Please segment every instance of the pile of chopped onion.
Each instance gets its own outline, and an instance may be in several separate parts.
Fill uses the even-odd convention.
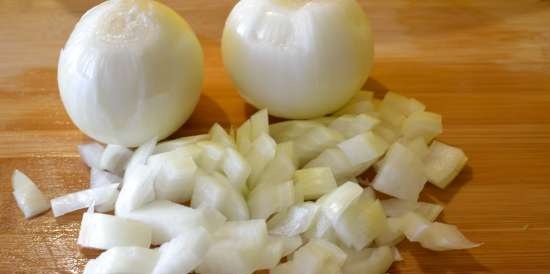
[[[455,226],[435,221],[444,208],[440,205],[417,200],[427,181],[442,189],[451,182],[465,165],[467,158],[461,149],[433,140],[442,132],[441,115],[425,111],[425,106],[419,101],[390,92],[381,100],[373,98],[371,92],[361,91],[335,115],[313,120],[298,120],[269,124],[267,111],[262,110],[253,115],[234,132],[228,132],[216,123],[207,134],[186,137],[158,143],[155,137],[133,151],[118,145],[87,144],[79,146],[81,157],[91,170],[91,188],[52,199],[51,207],[55,217],[88,207],[83,216],[77,244],[82,248],[105,250],[100,256],[88,262],[84,273],[189,273],[219,274],[250,273],[265,268],[274,274],[385,273],[394,261],[402,260],[395,246],[404,239],[436,251],[471,248],[480,245],[467,240]],[[29,218],[49,209],[47,200],[30,179],[16,170],[13,176],[14,195],[25,216]],[[362,185],[366,180],[357,177],[372,168],[377,172],[367,185]],[[379,192],[395,197],[382,200],[376,197]]]

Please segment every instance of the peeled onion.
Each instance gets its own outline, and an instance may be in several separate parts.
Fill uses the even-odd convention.
[[[134,147],[155,136],[161,139],[169,135],[183,124],[190,115],[198,101],[203,77],[203,60],[201,46],[187,22],[171,9],[156,1],[130,0],[110,0],[102,3],[88,11],[79,21],[60,54],[58,69],[58,82],[62,101],[72,121],[86,134],[93,138],[105,143]]]
[[[224,63],[240,93],[248,102],[259,108],[267,108],[270,114],[281,117],[299,119],[317,117],[335,111],[344,105],[364,84],[372,67],[373,47],[369,22],[360,5],[354,0],[319,1],[244,0],[235,5],[226,22],[222,40],[222,50]]]

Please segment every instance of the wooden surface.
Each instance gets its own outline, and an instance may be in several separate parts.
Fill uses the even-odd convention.
[[[458,225],[470,239],[485,244],[473,250],[437,253],[424,250],[413,244],[401,245],[405,261],[395,264],[390,273],[550,273],[550,2],[541,0],[443,1],[372,1],[362,3],[372,20],[376,43],[375,67],[367,87],[380,92],[394,90],[419,99],[427,104],[429,110],[443,114],[445,130],[441,140],[464,148],[470,159],[469,165],[445,192],[428,186],[422,196],[424,200],[441,202],[446,206],[442,220]],[[0,273],[79,273],[86,261],[75,245],[81,212],[54,219],[49,212],[28,222],[23,219],[11,195],[10,175],[15,167],[28,174],[49,197],[83,189],[87,184],[87,170],[78,158],[75,145],[88,141],[70,122],[59,100],[56,79],[57,56],[75,22],[96,1],[0,0]],[[192,118],[176,135],[204,132],[214,121],[224,125],[239,124],[253,110],[239,98],[220,61],[219,40],[225,18],[234,2],[225,0],[166,1],[186,18],[200,37],[206,56],[204,94]]]

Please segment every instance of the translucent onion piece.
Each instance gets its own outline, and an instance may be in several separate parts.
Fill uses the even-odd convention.
[[[233,9],[227,20],[222,39],[222,52],[225,65],[242,96],[249,102],[259,108],[267,107],[272,115],[286,118],[299,119],[318,117],[335,111],[346,103],[361,87],[365,81],[371,68],[373,49],[369,22],[362,9],[355,1],[342,1],[326,3],[308,2],[297,2],[265,0],[240,1]]]
[[[100,164],[100,168],[108,171],[120,176],[122,176],[130,158],[131,158],[133,152],[129,149],[125,147],[118,145],[109,144],[106,147],[101,157]]]
[[[250,120],[247,120],[237,129],[236,134],[236,141],[237,147],[240,153],[245,154],[250,150],[253,141],[254,141],[251,137],[251,124]]]
[[[393,258],[394,256],[394,261],[403,261],[403,258],[401,254],[398,249],[394,246],[393,248],[392,246]]]
[[[316,122],[328,127],[337,117],[331,116],[322,116],[324,117],[313,118],[315,119],[306,120],[309,121]]]
[[[293,256],[292,263],[297,274],[298,273],[312,273],[316,274],[331,273],[338,273],[333,271],[340,268],[343,265],[347,258],[347,254],[337,246],[327,241],[320,239],[315,239],[310,241],[305,245],[296,251]]]
[[[157,245],[168,241],[186,232],[189,227],[202,227],[209,231],[214,231],[226,221],[223,215],[213,213],[211,209],[205,208],[194,209],[189,207],[164,200],[157,200],[130,212],[125,217],[130,219],[139,221],[149,225],[153,230],[152,244]]]
[[[412,151],[416,154],[417,154],[420,159],[424,160],[427,156],[429,153],[429,148],[424,138],[420,137],[417,137],[413,139],[406,139],[400,140],[400,143],[404,144],[406,146]]]
[[[275,157],[277,144],[275,142],[270,136],[266,134],[261,134],[258,138],[254,140],[248,152],[245,157],[249,164],[251,168],[251,172],[248,181],[248,185],[251,190],[256,184],[264,169],[269,162]]]
[[[101,187],[93,188],[69,194],[55,198],[50,201],[53,215],[55,218],[77,210],[89,207],[93,203],[97,207],[101,206],[107,203],[111,204],[106,208],[110,209],[114,203],[113,198],[118,195],[118,189],[119,184],[111,184]]]
[[[346,209],[337,222],[332,224],[338,237],[346,246],[355,248],[356,250],[360,250],[367,246],[377,237],[387,230],[387,223],[382,206],[381,206],[379,201],[372,201],[370,197],[364,197],[362,196]]]
[[[318,156],[306,164],[304,168],[322,167],[326,167],[330,168],[337,182],[340,182],[348,179],[352,177],[356,172],[357,167],[354,167],[343,152],[338,148],[329,148],[324,151]]]
[[[140,247],[114,247],[100,254],[96,259],[88,261],[85,267],[84,274],[94,274],[117,273],[148,274],[152,272],[159,258],[159,251]]]
[[[67,112],[72,120],[84,133],[104,143],[123,145],[129,147],[136,147],[154,136],[163,139],[179,128],[188,118],[198,101],[203,79],[203,57],[201,47],[195,35],[187,22],[174,11],[159,2],[133,1],[109,1],[96,6],[82,16],[60,54],[57,74],[60,94]]]
[[[417,214],[413,212],[410,212],[399,218],[401,219],[400,230],[402,231],[409,241],[416,241],[421,233],[431,224],[428,220]]]
[[[283,245],[283,251],[282,256],[287,256],[291,254],[303,244],[302,238],[298,235],[290,237],[284,236],[270,236],[270,239],[275,239],[281,241]]]
[[[151,166],[136,164],[132,168],[127,170],[124,178],[124,182],[115,205],[115,211],[116,215],[125,217],[129,212],[138,208],[154,200],[155,200],[155,189],[154,182],[160,170],[160,166]]]
[[[304,232],[309,228],[316,216],[319,205],[311,202],[307,202],[294,205],[287,210],[274,215],[268,222],[269,233],[273,235],[285,236],[290,237],[298,235]]]
[[[412,211],[422,216],[430,221],[434,221],[441,212],[442,212],[443,208],[442,206],[435,204],[423,202],[419,202],[390,198],[382,201],[382,205],[387,216],[398,217]]]
[[[375,241],[378,246],[389,246],[396,245],[402,241],[405,237],[401,230],[402,222],[402,218],[398,217],[387,217],[387,229],[382,232],[376,239]]]
[[[104,147],[101,145],[97,143],[89,143],[91,144],[86,144],[78,145],[77,147],[81,158],[88,167],[101,169],[101,161],[102,155],[104,152]]]
[[[215,208],[231,221],[246,220],[249,218],[249,212],[247,204],[240,192],[231,185],[223,175],[219,174],[212,176],[204,174],[198,176],[196,181],[191,204],[192,207],[197,208],[201,206],[206,206]]]
[[[175,153],[179,150],[174,150],[174,151],[155,155],[149,159],[149,166],[154,167],[159,169],[159,172],[155,179],[154,184],[156,199],[163,199],[181,203],[189,201],[192,195],[195,182],[195,177],[198,169],[192,157],[184,154],[185,153]]]
[[[294,149],[293,142],[285,142],[277,145],[275,157],[266,165],[261,174],[258,178],[256,182],[251,185],[251,188],[259,184],[274,184],[291,180],[296,170],[296,165],[294,157]]]
[[[286,262],[276,266],[275,268],[271,269],[269,273],[272,274],[302,274],[297,272],[292,262]]]
[[[358,116],[348,115],[340,116],[331,123],[329,127],[334,130],[335,130],[347,138],[350,138],[359,134],[365,133],[373,128],[380,122],[379,119],[373,117],[369,115],[363,114],[356,115]]]
[[[202,141],[196,144],[202,149],[200,155],[198,156],[197,163],[204,171],[209,173],[217,171],[220,171],[223,158],[224,158],[225,148],[224,146],[215,142],[211,141]]]
[[[425,158],[425,169],[429,182],[441,188],[445,188],[460,172],[465,165],[468,159],[461,149],[451,146],[445,144],[434,140],[430,146],[428,157]]]
[[[148,158],[147,163],[149,164],[153,164],[156,162],[161,162],[168,158],[175,158],[187,156],[192,158],[196,161],[198,160],[202,152],[203,148],[196,143],[192,143],[174,149],[167,152],[158,153],[153,155]]]
[[[374,189],[401,199],[416,201],[427,180],[423,170],[424,170],[424,166],[421,160],[410,150],[406,147],[398,143],[394,143],[387,153],[385,163],[376,176],[371,185]]]
[[[225,130],[223,127],[222,127],[217,123],[215,123],[211,128],[208,134],[210,136],[210,140],[217,143],[221,144],[226,147],[236,148],[236,144],[234,138],[229,135]]]
[[[18,206],[23,213],[24,217],[28,219],[33,217],[43,212],[44,212],[50,208],[50,204],[45,196],[31,180],[30,178],[29,178],[19,170],[15,170],[12,175],[12,180],[13,194]]]
[[[109,172],[94,168],[91,168],[90,179],[90,188],[102,187],[107,185],[120,183],[124,182],[122,178],[116,175]]]
[[[154,150],[154,154],[156,154],[171,151],[176,149],[182,147],[202,141],[210,139],[208,134],[199,134],[201,135],[187,136],[178,138],[167,141],[162,142],[157,145]]]
[[[342,268],[342,274],[380,274],[385,273],[390,267],[394,260],[394,254],[392,248],[385,246],[375,248],[367,248],[363,250],[348,253],[348,258]]]
[[[402,133],[404,137],[408,139],[412,139],[418,137],[423,137],[428,144],[431,140],[437,136],[442,133],[442,119],[441,115],[435,113],[427,112],[415,112],[408,117],[403,123],[402,128]]]
[[[439,251],[452,250],[463,249],[467,249],[477,247],[481,245],[474,243],[469,240],[460,232],[456,226],[437,222],[434,222],[426,228],[416,237],[415,241],[418,241],[422,247],[432,250]]]
[[[251,168],[249,163],[246,160],[235,148],[227,147],[224,154],[225,156],[222,162],[221,168],[232,186],[243,194],[248,193],[247,180],[251,172]]]
[[[151,245],[152,233],[151,228],[146,224],[136,221],[99,213],[84,213],[77,242],[79,246],[86,248],[99,249],[104,250],[119,246],[134,246],[147,248]]]
[[[379,124],[373,128],[373,133],[383,138],[388,144],[392,144],[393,143],[400,137],[400,133],[398,128],[395,128],[390,125],[386,123],[381,123]]]
[[[407,116],[411,115],[413,113],[423,111],[425,110],[425,105],[413,98],[408,98],[404,96],[398,94],[394,92],[387,92],[382,100],[382,104],[391,107],[395,109],[399,112]]]
[[[153,152],[157,143],[157,138],[155,137],[144,143],[137,148],[128,162],[124,176],[126,178],[128,173],[132,173],[134,168],[138,167],[138,168],[145,164]]]
[[[328,219],[332,224],[335,224],[344,212],[354,201],[360,197],[363,191],[363,188],[357,184],[352,182],[348,182],[343,184],[336,189],[326,195],[320,202],[322,212]]]
[[[280,262],[283,257],[284,247],[283,242],[277,238],[269,237],[264,247],[260,252],[256,268],[259,269],[270,269],[275,267]]]
[[[357,135],[338,144],[338,146],[346,156],[352,165],[357,166],[365,163],[374,161],[384,154],[388,147],[388,144],[381,138],[377,136],[371,132],[367,132],[362,134]]]
[[[255,219],[260,218],[266,219],[273,214],[284,210],[291,206],[295,201],[295,195],[294,186],[292,180],[287,182],[272,184],[261,184],[251,191],[248,197],[248,202],[251,218]]]
[[[159,259],[152,273],[153,274],[173,274],[190,273],[201,263],[203,258],[206,254],[210,245],[210,235],[204,228],[200,227],[196,228],[190,228],[186,231],[168,242],[162,245],[159,250],[160,254]]]
[[[253,140],[257,139],[260,135],[267,134],[269,135],[269,124],[268,113],[267,109],[263,109],[253,114],[249,119],[251,124],[250,135],[251,140]]]
[[[270,134],[276,142],[280,143],[292,140],[304,134],[310,130],[314,128],[324,127],[323,124],[315,121],[299,120],[292,120],[272,124],[269,126]]]
[[[344,140],[344,137],[338,131],[325,127],[314,127],[309,130],[303,134],[292,140],[294,144],[295,153],[298,162],[298,166],[302,166],[311,160],[316,157],[324,150],[331,147]]]
[[[324,167],[319,167],[315,168],[310,168],[298,170],[294,173],[293,180],[295,184],[295,188],[296,192],[303,196],[305,200],[313,200],[317,199],[327,193],[328,193],[337,188],[336,182],[330,168]]]
[[[366,101],[352,102],[351,102],[347,104],[339,110],[332,115],[336,116],[349,115],[354,115],[368,113],[372,113],[375,109],[373,102],[365,100]]]
[[[358,91],[343,107],[333,114],[333,116],[341,116],[347,114],[356,114],[365,113],[369,111],[374,111],[374,104],[372,104],[372,101],[374,96],[374,92],[370,91]],[[372,108],[364,111],[356,112],[348,112],[345,110],[350,109],[354,109],[354,106],[361,103],[365,103],[363,102],[368,102],[371,104]]]

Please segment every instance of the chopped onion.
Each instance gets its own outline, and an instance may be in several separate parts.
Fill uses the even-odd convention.
[[[227,178],[234,188],[243,194],[248,193],[247,180],[251,172],[251,168],[250,165],[242,155],[235,149],[231,147],[227,147],[224,154],[225,156],[222,162],[221,167],[223,171]]]
[[[102,206],[108,210],[112,210],[115,200],[118,195],[118,188],[119,184],[112,184],[101,187],[93,188],[69,194],[55,198],[50,201],[53,215],[55,218],[77,210],[89,207],[93,202],[97,208]]]
[[[320,239],[316,239],[310,241],[295,252],[292,261],[290,261],[291,266],[290,273],[300,273],[323,274],[325,273],[330,274],[335,274],[340,272],[340,268],[343,265],[347,258],[347,254],[335,245],[327,241]]]
[[[24,217],[28,219],[33,217],[39,214],[44,212],[50,208],[50,204],[45,196],[34,183],[34,182],[19,170],[14,170],[12,176],[12,180],[13,194],[18,206],[23,213]]]
[[[174,150],[178,148],[186,146],[192,144],[194,144],[201,141],[208,140],[210,136],[207,134],[199,134],[201,135],[188,136],[182,137],[159,143],[155,148],[153,153],[156,154],[162,153]]]
[[[84,213],[77,242],[79,246],[86,248],[99,249],[104,250],[119,246],[134,246],[147,248],[151,245],[152,233],[151,228],[146,224],[136,221],[99,213]]]
[[[160,166],[150,166],[139,164],[133,164],[132,169],[128,169],[125,174],[124,182],[115,205],[115,214],[124,217],[130,212],[154,200],[155,200],[155,186],[154,182],[157,177],[160,170]]]
[[[300,167],[319,155],[322,151],[326,149],[334,146],[345,139],[338,131],[325,127],[314,127],[309,130],[303,134],[292,140],[294,144],[295,154]]]
[[[251,137],[251,124],[250,120],[247,120],[237,129],[236,134],[236,142],[238,150],[240,153],[245,154],[250,150],[253,140],[254,141]]]
[[[197,159],[197,163],[204,171],[209,173],[221,170],[221,165],[224,157],[225,151],[225,147],[218,143],[211,141],[202,141],[196,144],[201,148],[201,152]]]
[[[251,116],[249,119],[251,123],[250,136],[251,140],[253,140],[257,139],[260,135],[264,134],[268,134],[269,136],[269,124],[268,113],[267,109],[262,109]]]
[[[335,130],[347,138],[350,138],[359,134],[365,133],[375,127],[380,121],[376,118],[366,114],[360,114],[355,116],[351,115],[347,115],[341,116],[334,120],[329,126],[331,129]]]
[[[292,142],[285,142],[277,145],[275,157],[265,166],[261,174],[256,181],[251,187],[261,184],[274,184],[291,180],[296,170],[296,165],[294,157],[294,147]]]
[[[370,91],[360,91],[354,95],[353,98],[348,101],[343,107],[333,114],[333,116],[340,116],[348,114],[355,115],[364,113],[373,112],[375,109],[373,102],[374,93]]]
[[[290,237],[284,236],[270,236],[270,239],[275,240],[281,241],[283,245],[283,251],[282,255],[283,257],[287,256],[291,254],[300,247],[303,243],[303,242],[302,238],[298,235]]]
[[[116,175],[109,172],[94,168],[91,168],[90,179],[90,188],[94,188],[106,186],[112,184],[118,184],[124,182],[122,178]]]
[[[174,153],[178,150],[166,153],[158,154],[154,157],[151,157],[148,162],[149,166],[159,169],[159,172],[155,179],[154,184],[156,199],[163,199],[181,203],[189,201],[192,195],[195,182],[195,178],[197,171],[197,166],[191,156],[186,155],[183,153]]]
[[[198,161],[200,155],[201,155],[203,148],[196,143],[192,143],[184,146],[179,147],[169,151],[156,154],[153,155],[148,158],[147,163],[150,164],[157,162],[161,162],[168,158],[177,158],[187,156],[193,158],[193,160]]]
[[[465,165],[468,159],[461,149],[447,145],[434,140],[430,146],[429,153],[425,159],[425,169],[429,182],[441,188],[445,188],[459,173]]]
[[[413,211],[418,214],[430,221],[434,221],[444,208],[440,205],[429,203],[423,202],[419,202],[390,198],[382,201],[382,205],[387,216],[398,217],[403,215],[409,212]]]
[[[248,181],[248,185],[250,189],[254,188],[262,172],[269,162],[275,157],[277,144],[275,142],[268,134],[263,134],[256,138],[253,142],[248,152],[245,157],[249,164],[251,168],[251,172]]]
[[[154,274],[180,274],[192,272],[202,261],[210,245],[210,235],[204,228],[200,227],[196,228],[190,228],[183,233],[162,245],[159,250],[160,254],[159,259],[154,269],[151,273]]]
[[[192,207],[197,208],[201,206],[206,206],[215,208],[231,221],[245,220],[249,219],[249,212],[247,204],[240,192],[232,186],[228,180],[222,174],[216,174],[213,176],[202,174],[197,177],[191,203]]]
[[[90,143],[88,144],[78,145],[78,150],[81,158],[88,167],[93,168],[101,169],[101,161],[102,155],[104,152],[104,147],[98,143]]]
[[[418,241],[422,247],[432,250],[439,251],[452,250],[463,249],[467,249],[477,247],[481,245],[474,243],[469,240],[460,232],[456,226],[437,222],[434,222],[426,228],[416,237],[415,241]]]
[[[222,127],[217,123],[215,123],[211,128],[208,134],[210,136],[210,140],[217,143],[221,144],[226,147],[236,148],[236,144],[234,138],[229,135],[225,130],[223,127]]]
[[[269,127],[269,132],[273,139],[279,143],[283,142],[290,141],[304,134],[310,130],[314,128],[319,128],[325,126],[323,124],[315,121],[307,120],[291,120],[272,124]]]
[[[294,186],[292,181],[273,184],[263,184],[259,185],[251,191],[248,197],[248,202],[251,218],[256,219],[261,218],[266,219],[273,214],[284,210],[291,206],[295,201],[295,195]]]
[[[330,168],[326,167],[317,167],[313,168],[310,168],[298,170],[294,173],[293,180],[295,184],[295,188],[296,192],[303,196],[305,200],[313,200],[317,199],[327,193],[328,193],[337,188],[336,182]]]
[[[442,133],[442,119],[441,115],[435,113],[427,112],[416,112],[412,114],[403,122],[402,129],[402,133],[404,137],[408,139],[412,139],[418,137],[423,137],[428,144],[431,140],[437,136]]]
[[[168,241],[178,236],[186,231],[191,227],[202,227],[209,231],[214,231],[226,221],[222,214],[216,214],[212,213],[211,209],[206,210],[201,208],[195,209],[164,200],[157,200],[150,203],[128,213],[125,217],[130,219],[139,221],[149,225],[153,230],[152,244],[157,245]]]
[[[333,224],[337,223],[339,218],[350,205],[357,199],[362,195],[363,189],[358,184],[351,182],[347,182],[331,192],[327,194],[321,202],[321,209],[323,213],[329,220]]]
[[[129,149],[125,147],[118,145],[110,144],[106,146],[106,147],[101,157],[100,164],[100,168],[108,171],[120,176],[122,176],[130,158],[131,158],[133,152]]]
[[[376,176],[372,184],[373,188],[379,191],[401,199],[416,201],[427,180],[423,170],[424,166],[421,160],[409,149],[403,145],[396,143],[392,145],[387,153],[385,163]]]
[[[304,166],[304,168],[325,167],[330,168],[337,182],[339,182],[350,179],[356,172],[357,167],[354,167],[349,160],[342,150],[338,148],[330,148],[325,150],[319,155]]]
[[[373,128],[373,133],[381,137],[389,144],[391,144],[398,140],[400,136],[400,134],[399,129],[397,129],[386,123],[382,122]]]
[[[141,247],[114,247],[100,254],[96,259],[88,261],[85,267],[84,274],[94,274],[117,273],[148,274],[152,273],[159,258],[159,251]]]
[[[257,261],[256,269],[270,269],[275,267],[280,262],[283,257],[284,247],[283,242],[277,238],[269,237],[266,244],[264,246],[260,251],[259,257]]]
[[[357,135],[338,144],[338,148],[340,148],[352,165],[357,166],[369,162],[373,162],[377,159],[384,154],[388,147],[388,144],[381,138],[369,131],[365,133]]]
[[[402,231],[402,218],[398,217],[390,217],[386,219],[387,221],[387,229],[382,232],[375,240],[376,244],[379,246],[387,246],[396,245],[402,241],[405,237]]]
[[[134,168],[139,168],[146,163],[148,159],[154,151],[155,147],[157,143],[157,138],[155,137],[144,143],[135,150],[132,156],[128,162],[124,176],[126,178],[128,173],[132,173]]]
[[[317,204],[311,202],[307,202],[294,205],[287,210],[274,215],[268,222],[269,233],[273,235],[285,236],[290,237],[298,235],[304,232],[309,228],[317,214],[318,206]]]
[[[385,246],[375,248],[367,248],[360,251],[347,252],[348,258],[344,264],[342,268],[342,274],[378,274],[385,273],[390,267],[394,260],[394,254],[392,248]]]

